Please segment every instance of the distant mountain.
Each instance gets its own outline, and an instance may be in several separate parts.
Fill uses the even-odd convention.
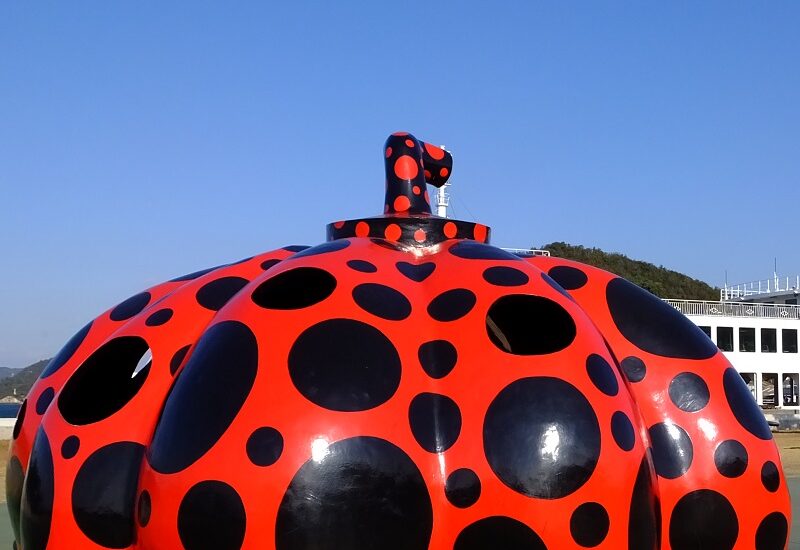
[[[8,377],[13,375],[19,371],[21,369],[17,369],[6,367],[0,367],[0,380],[1,380]]]
[[[16,389],[16,395],[20,400],[25,397],[33,384],[49,362],[49,358],[37,362],[21,369],[14,369],[0,368],[12,371],[10,375],[6,376],[0,375],[0,398],[13,395]],[[0,373],[4,373],[4,370],[0,370]]]
[[[625,278],[662,298],[697,300],[710,300],[715,301],[720,299],[720,290],[704,282],[690,277],[682,273],[646,262],[631,259],[621,253],[609,253],[597,248],[589,248],[578,245],[572,245],[562,242],[556,242],[537,247],[550,251],[551,255],[581,262],[606,270]]]

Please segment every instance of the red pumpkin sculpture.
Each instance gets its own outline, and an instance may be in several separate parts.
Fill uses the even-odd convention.
[[[399,132],[385,143],[387,183],[384,216],[330,224],[327,243],[312,248],[290,247],[180,277],[125,300],[81,329],[50,362],[19,412],[7,475],[9,511],[20,549],[346,550],[499,549],[782,549],[787,545],[789,497],[770,429],[739,375],[701,330],[653,295],[605,271],[556,258],[523,259],[488,245],[488,227],[432,216],[425,184],[443,185],[453,168],[450,154]]]

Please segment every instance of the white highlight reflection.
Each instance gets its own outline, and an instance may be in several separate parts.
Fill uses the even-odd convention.
[[[550,460],[553,462],[557,462],[558,458],[560,443],[560,435],[556,426],[552,425],[546,429],[543,438],[541,452],[542,456],[549,455]]]
[[[668,436],[676,443],[673,447],[673,451],[683,459],[685,459],[687,454],[687,449],[680,445],[682,438],[682,430],[677,426],[671,422],[665,422],[666,428]]]
[[[312,442],[311,449],[311,455],[313,460],[318,463],[322,462],[329,453],[329,443],[326,439],[322,438],[317,438]]]
[[[712,441],[717,438],[718,431],[716,425],[707,419],[706,418],[702,418],[697,421],[698,428],[701,430],[708,440]]]

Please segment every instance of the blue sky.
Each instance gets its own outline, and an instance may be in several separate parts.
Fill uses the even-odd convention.
[[[800,4],[706,2],[422,3],[116,2],[3,2],[0,6],[0,284],[0,365],[19,366],[53,354],[73,332],[101,311],[142,288],[176,275],[292,243],[314,244],[324,240],[324,224],[339,218],[380,213],[382,202],[382,142],[390,132],[403,129],[453,150],[455,158],[453,185],[455,215],[492,225],[495,244],[524,247],[559,240],[617,251],[676,269],[715,284],[746,281],[770,276],[775,256],[782,274],[800,274],[797,240],[800,197]]]

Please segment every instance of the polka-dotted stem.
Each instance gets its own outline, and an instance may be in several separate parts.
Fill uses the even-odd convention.
[[[445,150],[417,140],[413,135],[403,132],[396,132],[387,139],[384,149],[386,176],[386,189],[384,213],[391,214],[432,214],[428,195],[426,191],[426,182],[439,187],[447,181],[452,170],[452,156]]]

